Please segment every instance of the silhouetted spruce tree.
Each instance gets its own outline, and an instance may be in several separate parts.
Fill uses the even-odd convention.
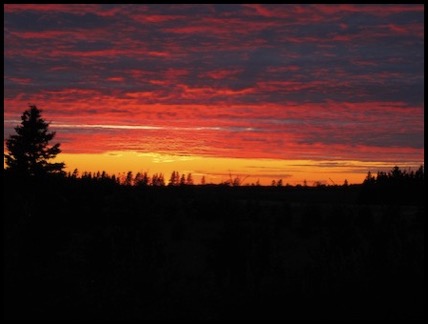
[[[183,173],[180,178],[179,184],[181,185],[179,186],[184,186],[186,183],[186,178],[184,173]]]
[[[147,172],[142,173],[138,172],[135,177],[134,181],[134,185],[139,186],[147,186],[149,183],[149,178]]]
[[[164,175],[161,173],[155,173],[152,177],[152,186],[164,186],[165,184]]]
[[[143,176],[140,172],[138,172],[135,177],[134,180],[134,185],[139,186],[141,185]]]
[[[186,180],[186,184],[188,185],[192,185],[194,184],[192,174],[190,173],[188,173]]]
[[[147,172],[144,172],[142,177],[142,181],[141,184],[146,186],[149,185],[150,179],[150,178]]]
[[[77,168],[75,168],[71,176],[71,177],[76,179],[77,178],[79,177],[79,172]]]
[[[60,148],[60,143],[55,144],[49,148],[48,144],[54,138],[55,132],[48,132],[49,123],[41,118],[41,111],[34,105],[29,105],[30,109],[24,111],[21,117],[21,125],[15,126],[16,135],[11,135],[6,141],[6,145],[9,153],[5,155],[7,170],[14,174],[24,176],[29,175],[31,176],[49,174],[63,174],[64,163],[50,163],[47,161],[54,158],[61,152]]]
[[[171,186],[176,186],[180,184],[180,176],[178,171],[173,171],[170,178],[168,185]]]
[[[124,182],[124,185],[128,186],[132,186],[133,184],[133,175],[132,171],[128,171]]]

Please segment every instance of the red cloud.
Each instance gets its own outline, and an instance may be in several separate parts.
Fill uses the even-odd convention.
[[[64,143],[63,152],[101,152],[109,150],[132,150],[249,158],[260,157],[278,159],[334,159],[423,161],[423,96],[416,90],[423,85],[423,73],[417,69],[423,65],[423,21],[417,19],[417,13],[423,12],[423,5],[334,5],[247,5],[236,11],[192,14],[201,8],[190,6],[183,10],[153,6],[45,5],[5,5],[5,75],[4,118],[16,120],[30,101],[46,112]],[[69,20],[90,13],[101,19],[100,25],[83,28],[77,23],[75,27],[45,23],[52,17],[60,18],[66,12]],[[14,19],[24,10],[43,17],[35,28],[18,27]],[[369,29],[357,24],[351,18],[361,12],[372,21]],[[400,17],[398,21],[394,15],[403,12],[416,13],[415,18]]]
[[[65,12],[79,15],[83,15],[86,13],[97,13],[97,15],[110,17],[115,15],[122,10],[118,7],[113,7],[107,8],[99,5],[93,4],[4,4],[4,13],[17,13],[25,11],[29,11],[45,13],[61,13]]]
[[[244,71],[242,70],[244,69],[220,69],[218,70],[213,70],[201,73],[200,77],[208,77],[217,80],[219,80],[227,78],[232,78],[237,76]]]

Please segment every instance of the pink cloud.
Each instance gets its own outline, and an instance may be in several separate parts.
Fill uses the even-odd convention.
[[[158,6],[43,5],[5,5],[5,76],[4,117],[9,120],[18,118],[30,101],[46,111],[46,116],[57,123],[58,135],[64,142],[64,151],[102,152],[108,150],[135,150],[143,152],[159,151],[180,154],[235,157],[259,157],[281,159],[300,159],[423,160],[423,96],[416,90],[423,87],[423,74],[417,70],[423,63],[423,22],[416,16],[423,11],[423,6],[399,5],[250,5],[217,11],[215,6],[177,8]],[[37,28],[25,28],[14,20],[20,13],[25,14],[39,18]],[[359,15],[367,18],[367,26],[353,22]],[[65,25],[56,24],[64,13]],[[83,19],[85,14],[91,14],[89,22]],[[83,29],[78,21],[89,25]],[[91,127],[98,124],[107,127]]]
[[[115,15],[121,11],[121,9],[117,7],[111,7],[107,9],[99,5],[93,4],[4,4],[4,9],[5,13],[17,13],[25,11],[29,11],[45,13],[61,13],[66,12],[75,14],[79,15],[83,15],[86,13],[92,13],[96,12],[98,15],[103,16],[110,17]]]
[[[23,85],[27,85],[32,83],[34,81],[30,78],[26,78],[14,77],[6,77],[5,79],[9,81],[11,81],[15,83],[18,83]]]
[[[377,5],[360,5],[340,4],[337,5],[317,5],[315,6],[317,10],[324,14],[333,15],[337,15],[345,13],[359,13],[364,12],[373,15],[382,17],[398,13],[409,12],[424,12],[424,5],[386,5],[381,4]]]
[[[232,78],[236,77],[241,73],[243,72],[243,69],[220,69],[216,70],[211,70],[200,74],[201,77],[208,77],[217,80],[219,80],[227,78]]]

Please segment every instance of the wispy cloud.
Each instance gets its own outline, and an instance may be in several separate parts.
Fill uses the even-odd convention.
[[[12,130],[11,120],[16,120],[29,103],[34,103],[44,110],[63,145],[64,151],[101,152],[111,150],[125,150],[247,158],[306,159],[409,161],[424,161],[424,5],[186,5],[33,5],[5,4],[4,9],[4,112],[6,137]]]

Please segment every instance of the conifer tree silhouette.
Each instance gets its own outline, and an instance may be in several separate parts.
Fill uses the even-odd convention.
[[[50,163],[47,161],[54,158],[61,152],[59,142],[49,147],[49,143],[54,137],[56,132],[48,132],[49,123],[41,118],[41,111],[34,105],[30,105],[28,110],[24,111],[21,117],[21,125],[15,126],[16,135],[11,135],[6,141],[6,145],[9,153],[5,155],[7,170],[14,174],[22,176],[29,175],[31,176],[58,173],[63,174],[64,163]]]

